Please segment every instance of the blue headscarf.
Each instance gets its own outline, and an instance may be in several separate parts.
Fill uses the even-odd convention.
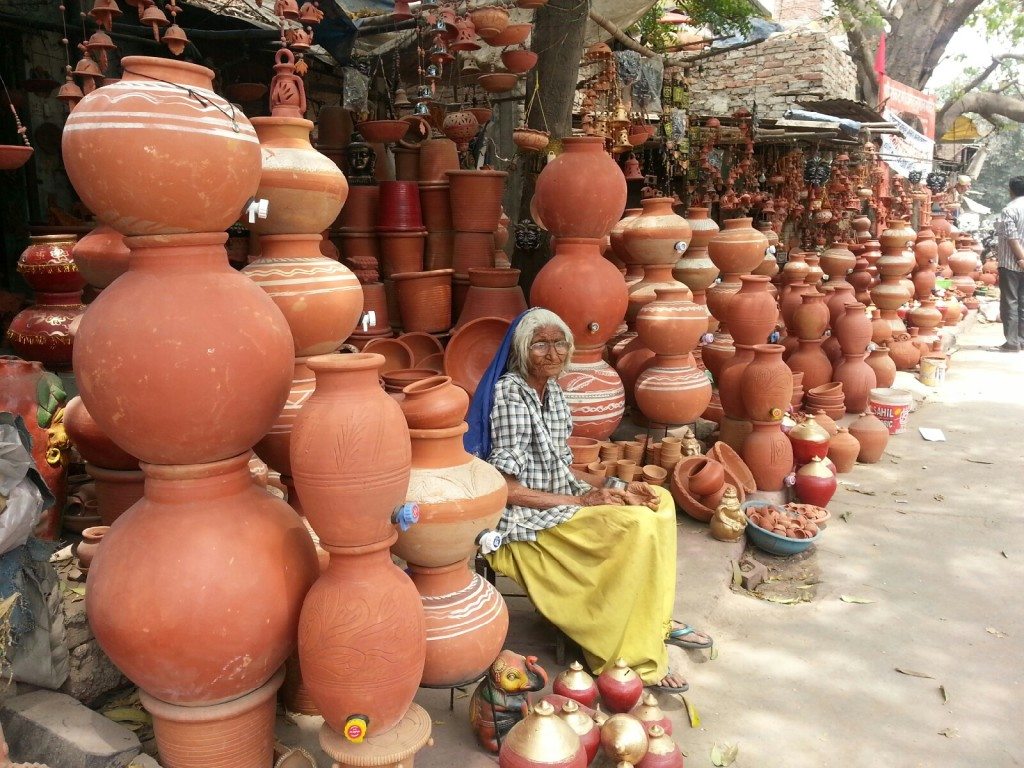
[[[512,340],[521,321],[533,308],[524,311],[514,318],[491,362],[479,382],[471,401],[466,419],[469,429],[464,435],[464,448],[468,452],[486,461],[491,451],[490,428],[490,416],[493,406],[495,389],[498,379],[506,372],[508,359],[511,352]]]

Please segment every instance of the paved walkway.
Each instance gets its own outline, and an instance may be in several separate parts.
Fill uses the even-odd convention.
[[[681,702],[662,696],[690,768],[708,766],[714,744],[737,744],[739,768],[851,768],[862,766],[985,768],[1024,765],[1024,614],[1019,605],[1024,572],[1024,516],[1017,487],[1024,476],[1024,356],[983,351],[1003,340],[996,326],[977,325],[961,342],[943,387],[910,417],[910,431],[892,439],[880,463],[855,467],[830,505],[833,517],[814,558],[821,579],[812,602],[790,606],[767,602],[730,589],[732,563],[742,548],[712,540],[705,526],[682,516],[679,525],[679,585],[676,616],[707,629],[716,638],[717,659],[704,652],[684,653],[681,667],[692,685],[687,698],[700,714],[701,727],[691,729]],[[433,714],[435,745],[418,756],[417,766],[492,766],[495,761],[475,748],[467,722],[468,693],[459,695],[450,713],[447,692],[421,691],[417,699]],[[513,599],[509,648],[541,656],[552,676],[560,670],[553,660],[549,633],[524,599]],[[299,717],[278,729],[283,741],[314,747],[317,719]],[[947,442],[925,442],[916,431],[921,426],[942,428]],[[869,603],[843,602],[842,596],[874,601]],[[322,767],[330,762],[316,749]]]

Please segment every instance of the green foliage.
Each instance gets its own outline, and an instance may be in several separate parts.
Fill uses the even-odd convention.
[[[657,3],[626,31],[629,35],[659,53],[663,53],[673,44],[675,36],[675,25],[661,24],[659,20],[667,8],[676,8],[682,13],[690,17],[695,27],[708,27],[716,34],[721,34],[750,31],[750,20],[754,14],[754,7],[746,0],[683,0],[677,3],[673,3],[663,0]]]
[[[1019,42],[1024,39],[1024,19],[1019,0],[986,0],[968,20],[968,24],[980,30],[985,32],[990,42],[1000,40],[1009,43]]]
[[[633,25],[627,30],[627,34],[658,53],[663,53],[673,44],[675,27],[671,25],[658,23],[664,12],[660,2],[650,9]]]
[[[1011,124],[990,139],[989,153],[979,176],[972,185],[971,196],[997,212],[1009,202],[1008,181],[1013,176],[1024,175],[1024,125]]]

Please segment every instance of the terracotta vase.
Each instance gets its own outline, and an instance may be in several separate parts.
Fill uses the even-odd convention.
[[[5,337],[10,349],[24,359],[38,361],[53,370],[69,370],[72,364],[76,326],[86,309],[82,301],[82,291],[63,293],[36,292],[35,303],[19,312],[10,322]]]
[[[829,311],[830,321],[830,326],[834,326],[840,316],[844,314],[846,305],[855,301],[855,295],[852,285],[840,283],[836,285],[832,291],[827,294],[826,303]]]
[[[640,700],[644,688],[642,679],[626,663],[623,659],[617,659],[613,665],[607,667],[596,679],[596,684],[601,697],[601,701],[609,711],[616,713],[625,713],[633,709]]]
[[[587,756],[579,737],[569,725],[556,715],[553,706],[545,701],[541,701],[522,719],[515,723],[502,741],[498,759],[499,768],[586,768]]]
[[[849,434],[858,440],[859,446],[857,461],[863,463],[875,463],[880,459],[889,439],[889,431],[886,425],[871,413],[864,413],[861,417],[852,423],[849,428]]]
[[[362,313],[362,291],[356,278],[347,267],[321,255],[319,248],[322,236],[307,234],[273,234],[260,237],[261,256],[241,270],[267,293],[284,315],[292,334],[295,358],[335,352],[353,331]]]
[[[0,411],[10,412],[21,417],[31,440],[31,455],[36,469],[55,499],[54,503],[43,508],[41,516],[33,534],[46,540],[55,540],[59,535],[63,510],[67,495],[67,467],[69,459],[67,452],[70,446],[63,423],[66,395],[62,384],[57,376],[44,370],[40,362],[23,360],[12,356],[0,355]]]
[[[691,301],[689,288],[681,287],[655,288],[655,300],[644,305],[637,314],[636,327],[641,343],[650,350],[662,355],[684,355],[690,353],[707,329],[708,314],[706,308]]]
[[[581,350],[577,347],[577,352],[558,381],[566,396],[573,418],[572,435],[607,440],[622,421],[625,405],[625,394],[622,381],[616,371],[602,359],[600,350]]]
[[[735,354],[722,365],[716,382],[718,386],[718,392],[724,415],[734,419],[747,420],[746,406],[743,400],[741,384],[746,367],[754,360],[753,345],[737,345],[735,349]]]
[[[887,221],[887,226],[880,234],[878,239],[883,249],[887,249],[891,251],[902,250],[912,247],[916,239],[917,233],[905,219],[892,218]]]
[[[726,219],[722,230],[708,240],[708,252],[711,259],[723,274],[746,274],[752,272],[762,260],[769,243],[766,236],[751,226],[752,218]]]
[[[689,248],[681,255],[673,270],[674,277],[684,283],[694,292],[706,290],[719,274],[719,269],[711,260],[708,254],[708,243],[712,237],[720,231],[716,222],[709,217],[709,209],[693,207],[687,210],[687,220],[690,226],[692,235]]]
[[[821,459],[826,458],[830,437],[828,431],[817,421],[817,417],[809,415],[790,429],[787,434],[792,447],[794,459],[797,464],[806,464],[816,458]]]
[[[536,181],[533,206],[540,216],[545,228],[558,238],[603,238],[620,218],[626,202],[626,182],[621,170],[612,158],[604,152],[604,139],[596,136],[563,138],[563,152],[546,165]]]
[[[221,232],[235,222],[248,200],[256,194],[261,172],[261,151],[256,133],[245,116],[212,90],[214,71],[198,65],[161,58],[132,56],[121,59],[121,80],[90,92],[69,116],[62,135],[62,158],[72,184],[87,208],[100,220],[127,235],[162,235],[189,232]]]
[[[829,284],[836,285],[841,282],[845,282],[847,277],[854,269],[856,265],[856,257],[850,249],[838,244],[824,250],[820,257],[820,265],[823,272],[829,276]]]
[[[274,759],[274,731],[277,693],[284,679],[283,668],[261,686],[232,701],[210,706],[177,706],[157,699],[141,689],[139,693],[141,704],[151,715],[161,765],[170,768],[205,768],[216,765],[229,765],[245,768],[270,765]]]
[[[843,354],[843,360],[835,368],[833,374],[833,381],[842,383],[846,409],[848,413],[860,413],[868,407],[868,399],[871,389],[877,386],[877,382],[874,370],[865,361],[866,354],[862,352],[855,354]]]
[[[810,267],[805,258],[807,254],[801,251],[791,251],[782,269],[781,274],[782,280],[784,284],[797,283],[804,283],[811,285],[810,281],[806,280],[810,271]]]
[[[185,705],[213,704],[239,697],[270,680],[293,649],[302,599],[317,574],[316,554],[301,520],[284,502],[257,487],[250,478],[248,453],[208,464],[175,466],[142,464],[146,479],[145,497],[122,515],[106,535],[90,570],[86,603],[90,625],[102,649],[131,681],[161,701]],[[224,541],[246,555],[236,558],[223,556]]]
[[[307,518],[325,547],[355,547],[378,543],[394,536],[391,512],[404,504],[411,458],[407,426],[399,405],[382,390],[378,383],[379,373],[385,361],[383,356],[370,353],[310,357],[306,363],[316,378],[316,388],[299,412],[293,428],[290,453],[293,479]],[[337,435],[345,436],[339,444]]]
[[[143,461],[158,464],[185,464],[220,460],[247,451],[266,433],[282,409],[292,376],[294,345],[285,318],[264,291],[229,266],[223,246],[227,234],[211,233],[128,239],[132,254],[128,272],[103,291],[83,316],[76,337],[74,364],[81,396],[100,429],[125,450]],[[245,388],[246,398],[238,399],[239,387]],[[212,351],[216,351],[216,365],[211,365]]]
[[[500,317],[511,320],[528,307],[522,289],[519,285],[520,269],[470,268],[469,273],[469,286],[462,309],[455,327],[459,328],[466,323],[481,317]]]
[[[450,185],[450,200],[454,229],[458,231],[470,232],[493,233],[497,229],[501,214],[501,202],[505,187],[507,172],[494,170],[448,170],[446,175]]]
[[[749,345],[764,344],[775,327],[778,316],[777,304],[767,289],[770,278],[759,275],[744,275],[740,277],[741,289],[729,300],[726,322],[735,344]]]
[[[665,264],[673,266],[688,248],[692,235],[690,226],[686,219],[674,213],[672,208],[673,200],[667,197],[654,197],[641,200],[642,213],[634,219],[622,233],[622,239],[631,263],[647,265],[652,264]]]
[[[140,470],[117,470],[100,467],[86,462],[85,467],[86,471],[93,480],[96,493],[97,509],[102,525],[110,526],[126,511],[144,496],[144,473]]]
[[[124,237],[121,233],[106,225],[100,224],[75,243],[72,252],[74,262],[82,276],[89,285],[102,289],[127,270],[128,266],[129,250],[124,244]]]
[[[656,355],[652,365],[644,370],[637,379],[635,390],[636,402],[642,413],[652,422],[664,425],[675,425],[695,422],[708,406],[711,398],[711,384],[706,375],[692,364],[692,357],[681,355]]]
[[[86,282],[73,257],[73,250],[76,245],[76,235],[59,235],[32,236],[28,245],[19,256],[16,267],[17,271],[34,291],[48,293],[62,293],[81,292]]]
[[[891,387],[894,382],[897,370],[896,364],[890,356],[888,347],[883,345],[876,348],[869,353],[866,361],[875,373],[877,387]]]
[[[783,286],[779,300],[779,312],[788,331],[794,335],[795,311],[802,306],[803,296],[808,295],[812,296],[817,294],[816,289],[802,282],[797,283],[789,283]]]
[[[95,526],[87,528],[82,531],[82,540],[77,546],[75,551],[78,562],[78,566],[82,573],[87,575],[95,555],[101,544],[103,537],[109,530],[109,526],[104,525],[102,526]]]
[[[783,346],[774,344],[758,344],[753,347],[754,356],[752,361],[744,370],[740,384],[740,391],[747,417],[753,420],[762,421],[781,420],[789,405],[793,392],[793,375],[790,369],[782,360]]]
[[[766,422],[760,421],[752,421],[753,430],[744,441],[741,455],[754,478],[757,489],[761,491],[781,491],[786,477],[792,470],[794,461],[793,449],[789,439],[781,429],[781,422],[777,421]]]
[[[626,316],[627,323],[631,326],[635,326],[636,318],[643,307],[656,299],[656,290],[666,288],[685,292],[686,298],[692,298],[689,289],[683,284],[674,279],[671,265],[665,264],[651,264],[642,266],[643,272],[642,278],[628,286],[628,292]]]
[[[555,247],[554,257],[540,270],[533,282],[530,293],[530,305],[548,308],[559,315],[572,330],[577,352],[600,350],[612,336],[625,314],[628,302],[626,289],[620,273],[610,262],[600,256],[600,240],[559,237]],[[585,284],[590,298],[585,302],[579,301],[574,285]]]
[[[814,292],[801,295],[801,303],[791,314],[792,326],[786,324],[793,334],[802,339],[820,339],[829,325],[829,315],[824,294]]]
[[[832,381],[833,367],[827,355],[822,351],[823,339],[800,339],[798,348],[787,358],[786,363],[794,373],[803,373],[803,387],[805,391]]]
[[[75,397],[68,401],[63,416],[64,427],[83,460],[97,466],[117,470],[138,470],[139,460],[118,447],[99,427],[93,419],[79,396]]]
[[[844,313],[836,318],[833,325],[834,335],[839,341],[840,348],[844,354],[863,354],[872,338],[872,328],[871,321],[865,313],[865,307],[858,303],[850,303],[845,306]]]
[[[840,427],[830,442],[827,457],[832,461],[836,468],[836,472],[841,474],[850,472],[853,468],[860,450],[860,442],[844,427]]]
[[[321,232],[334,222],[347,199],[349,188],[345,176],[335,163],[312,147],[309,137],[314,124],[304,118],[275,115],[268,117],[253,117],[252,124],[260,141],[262,171],[256,196],[269,202],[266,218],[257,218],[246,225],[250,231],[262,235],[299,234]]]
[[[908,312],[907,318],[913,326],[917,327],[923,335],[928,335],[934,332],[934,329],[940,326],[943,320],[943,313],[937,309],[935,299],[927,297],[921,300],[919,305]]]
[[[936,285],[937,275],[934,266],[929,266],[915,270],[913,274],[912,281],[914,285],[914,297],[920,301],[928,300],[932,295],[932,291]]]
[[[798,469],[795,474],[794,493],[799,502],[825,508],[836,492],[837,486],[836,474],[820,459],[816,457]]]
[[[578,661],[573,661],[568,669],[557,675],[553,682],[552,689],[553,693],[571,699],[588,708],[592,708],[596,705],[598,698],[598,690],[593,677],[585,671],[583,667]]]
[[[502,597],[494,586],[468,568],[466,559],[452,564],[435,567],[409,564],[410,576],[420,595],[425,620],[426,642],[425,664],[420,684],[433,687],[448,687],[475,681],[488,669],[501,650],[505,641],[509,622],[508,610]]]

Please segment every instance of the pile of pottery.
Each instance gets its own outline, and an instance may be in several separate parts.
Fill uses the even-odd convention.
[[[788,504],[782,507],[771,505],[763,507],[754,507],[748,510],[747,515],[749,522],[768,532],[794,539],[809,539],[817,536],[829,516],[826,510],[806,504],[795,505]]]

